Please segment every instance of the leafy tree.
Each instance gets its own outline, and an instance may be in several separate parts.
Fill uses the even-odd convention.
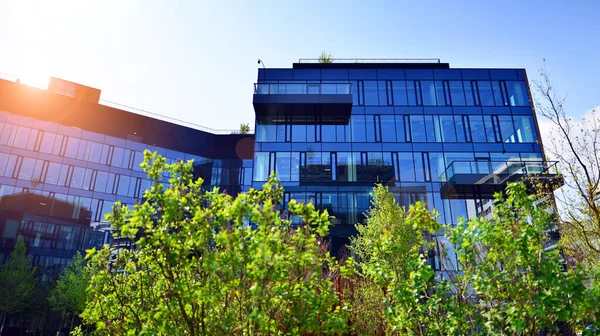
[[[12,314],[21,312],[26,308],[30,296],[34,289],[36,281],[36,269],[30,265],[29,261],[26,255],[26,246],[23,238],[19,236],[14,250],[0,270],[0,310],[3,314],[2,322],[0,326],[0,334],[2,334],[6,320],[8,314]]]
[[[550,125],[545,145],[545,151],[550,158],[558,161],[559,170],[565,178],[565,186],[555,193],[562,220],[559,226],[561,237],[560,242],[562,247],[568,254],[584,264],[590,266],[600,263],[600,118],[594,109],[587,112],[578,123],[566,110],[566,96],[561,94],[551,80],[550,75],[544,66],[540,71],[540,80],[533,80],[533,88],[535,99],[536,112],[550,121]]]
[[[88,264],[92,271],[89,300],[82,315],[85,323],[94,325],[98,334],[157,334],[164,335],[279,334],[342,333],[346,325],[346,310],[340,303],[330,277],[331,272],[336,272],[336,266],[319,237],[327,236],[330,223],[327,212],[317,212],[312,204],[288,203],[289,214],[303,222],[296,228],[277,209],[283,195],[283,189],[272,177],[262,190],[251,190],[236,197],[202,189],[202,179],[193,180],[191,162],[168,164],[157,154],[146,151],[143,167],[155,184],[144,195],[145,202],[130,208],[116,206],[108,218],[119,236],[133,239],[136,249],[118,251],[107,246],[98,251],[88,251],[90,258]],[[165,172],[172,174],[167,188],[161,181]]]
[[[550,334],[569,334],[572,325],[580,325],[585,321],[597,321],[598,279],[594,277],[585,285],[586,274],[579,269],[565,271],[557,249],[546,249],[546,232],[552,217],[545,208],[536,206],[536,195],[528,195],[524,184],[510,184],[504,196],[497,193],[493,218],[477,218],[467,222],[463,221],[456,227],[438,225],[435,214],[429,211],[425,204],[419,202],[411,206],[407,212],[395,202],[393,195],[380,185],[375,188],[374,204],[369,212],[370,217],[365,228],[358,226],[359,234],[352,247],[359,259],[355,266],[351,259],[342,270],[345,274],[354,272],[372,281],[385,293],[383,316],[389,333],[416,335],[476,334],[497,335],[533,335],[544,331]],[[459,264],[451,256],[456,253]]]
[[[49,299],[52,309],[60,313],[64,317],[71,315],[71,327],[73,329],[75,317],[82,313],[85,307],[87,294],[86,291],[90,281],[90,273],[85,267],[83,258],[78,251],[73,260],[73,263],[66,268],[57,280],[56,285],[50,294]]]
[[[248,123],[242,124],[240,124],[240,134],[248,134],[250,131],[251,130],[250,127]]]
[[[327,54],[324,50],[319,56],[318,58],[318,62],[321,63],[333,63],[333,59],[331,55],[332,54]]]

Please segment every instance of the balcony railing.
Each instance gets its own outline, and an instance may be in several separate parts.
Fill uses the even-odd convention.
[[[549,171],[556,165],[557,161],[526,161],[520,160],[498,161],[479,161],[457,160],[451,163],[440,176],[440,181],[445,182],[452,180],[456,175],[469,175],[483,177],[474,182],[485,183],[493,183],[494,181],[499,184],[508,181],[509,178],[516,175],[525,175],[530,174],[537,175],[547,173],[553,173]],[[495,179],[490,179],[493,177],[498,177]],[[484,178],[487,176],[491,178]]]
[[[265,94],[306,95],[340,94],[351,94],[351,83],[254,83],[254,94],[260,95]]]
[[[436,58],[333,58],[331,63],[369,63],[401,63],[441,63],[440,59]],[[299,63],[321,63],[318,58],[303,58],[299,59]]]

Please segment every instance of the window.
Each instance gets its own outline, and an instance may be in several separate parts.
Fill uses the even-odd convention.
[[[0,153],[0,176],[4,176],[3,173],[4,173],[9,160],[9,154],[4,153]]]
[[[421,81],[421,89],[422,101],[422,105],[427,106],[433,106],[437,105],[436,102],[436,93],[434,83],[433,81]]]
[[[410,123],[412,139],[413,142],[426,142],[427,140],[424,120],[423,116],[413,115],[411,116],[410,117]]]
[[[398,153],[399,162],[400,166],[400,177],[402,181],[415,181],[415,169],[413,157],[413,153]]]
[[[379,81],[378,84],[378,91],[379,101],[379,105],[388,105],[388,101],[387,90],[386,81]]]
[[[485,130],[488,142],[500,142],[500,136],[498,131],[497,124],[496,120],[497,116],[491,116],[485,115],[487,116],[483,116]]]
[[[291,181],[291,168],[290,164],[291,154],[288,152],[278,152],[276,156],[276,168],[275,166],[277,177],[282,181]]]
[[[395,117],[395,121],[396,135],[397,142],[406,142],[405,133],[404,116],[400,115],[396,115]]]
[[[420,83],[417,81],[406,81],[408,100],[408,105],[412,106],[421,105],[422,105],[421,101],[420,92]]]
[[[492,106],[496,105],[494,100],[494,96],[492,90],[491,83],[488,81],[478,81],[477,84],[478,85],[480,102],[482,106]]]
[[[77,138],[72,137],[68,137],[67,142],[66,149],[64,155],[67,157],[76,159],[79,146],[80,140]]]
[[[399,106],[404,106],[408,105],[407,90],[405,81],[393,81],[392,84],[393,95],[393,99],[394,105]]]
[[[450,95],[451,95],[452,105],[457,106],[462,106],[466,105],[465,94],[462,81],[449,81]]]
[[[493,92],[495,99],[495,105],[498,106],[507,106],[508,104],[508,98],[506,94],[506,86],[505,82],[501,81],[492,81],[492,86]]]
[[[352,115],[351,117],[351,121],[352,141],[355,142],[365,142],[366,140],[365,121],[365,116],[361,115]]]
[[[471,115],[469,117],[471,134],[473,143],[474,142],[485,142],[487,141],[485,129],[483,121],[483,117],[479,115]]]
[[[477,106],[481,105],[480,102],[478,92],[477,82],[475,81],[464,81],[463,84],[464,84],[464,88],[466,101],[466,105],[469,106]]]
[[[443,142],[455,142],[457,141],[454,122],[453,116],[449,115],[440,115],[439,118],[442,137],[441,137]]]
[[[393,115],[382,115],[381,117],[380,115],[381,129],[381,140],[384,142],[396,142],[396,134],[395,119]]]
[[[118,195],[127,196],[129,191],[129,187],[131,179],[129,176],[120,175],[119,178],[117,193]]]
[[[83,187],[84,180],[85,174],[85,169],[80,167],[74,167],[70,181],[70,187],[82,189]]]
[[[31,180],[33,177],[34,170],[36,162],[36,160],[31,158],[22,158],[22,163],[21,161],[20,169],[18,174],[18,178],[22,180]]]
[[[379,105],[379,101],[378,88],[377,81],[364,81],[364,104],[367,105]]]
[[[54,147],[55,140],[57,139],[57,135],[55,133],[49,132],[45,132],[44,131],[42,140],[40,146],[39,151],[45,153],[51,154]]]
[[[523,143],[532,143],[536,142],[536,133],[535,131],[533,117],[529,116],[514,116],[514,124],[518,142]]]
[[[113,147],[113,151],[112,155],[111,166],[120,167],[121,167],[124,161],[123,160],[124,155],[125,151],[123,148],[117,147]]]
[[[438,136],[439,132],[434,125],[433,116],[429,115],[425,115],[424,118],[426,130],[426,134],[427,142],[436,142],[436,137]]]
[[[254,181],[267,181],[269,174],[269,152],[258,152],[255,154],[254,171]]]
[[[512,143],[516,142],[516,138],[513,124],[511,116],[498,116],[500,131],[501,131],[502,139],[503,142],[508,142]]]
[[[378,142],[379,136],[377,133],[379,126],[379,120],[378,116],[368,115],[366,117],[366,134],[367,136],[366,141],[369,142]]]
[[[357,173],[356,166],[353,162],[352,153],[344,152],[338,152],[337,155],[336,171],[337,175],[336,177],[337,181],[346,182],[351,182],[357,180]]]
[[[18,126],[18,127],[14,135],[14,140],[12,146],[19,148],[26,148],[29,138],[29,136],[31,129],[27,127],[22,126]]]
[[[469,139],[466,138],[465,130],[465,126],[463,118],[463,116],[457,115],[455,115],[454,118],[456,130],[457,141],[460,142],[465,142]]]
[[[525,83],[521,81],[507,81],[506,83],[508,96],[510,104],[510,106],[530,106],[529,102]]]
[[[450,105],[450,101],[448,99],[447,101],[446,88],[446,81],[437,81],[436,80],[435,85],[437,100],[437,105],[440,106]]]

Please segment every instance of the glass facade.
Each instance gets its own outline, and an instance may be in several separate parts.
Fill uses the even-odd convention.
[[[300,86],[350,85],[353,106],[347,115],[329,115],[325,106],[315,113],[300,114],[298,106],[275,105],[270,114],[257,116],[253,187],[260,187],[273,170],[282,181],[287,199],[311,202],[335,216],[335,227],[331,230],[334,253],[354,232],[354,224],[365,222],[365,212],[370,205],[372,187],[376,183],[387,185],[400,204],[407,205],[421,200],[439,212],[439,222],[456,225],[460,218],[469,218],[489,212],[489,201],[475,194],[452,198],[441,194],[445,171],[450,165],[453,172],[472,172],[474,167],[509,161],[543,161],[536,121],[531,104],[524,69],[443,69],[436,64],[430,69],[411,69],[411,65],[369,64],[314,64],[310,65],[294,64],[293,69],[259,69],[257,87]],[[254,94],[274,94],[264,90]]]
[[[0,115],[0,265],[12,250],[18,234],[24,237],[31,258],[42,274],[42,280],[49,280],[71,261],[74,253],[110,242],[111,237],[103,216],[112,210],[113,205],[117,200],[126,205],[134,205],[142,199],[144,190],[152,185],[140,168],[145,148],[167,157],[169,163],[179,160],[194,160],[194,175],[204,178],[204,184],[211,188],[215,186],[234,194],[249,187],[252,176],[252,160],[212,158],[146,144],[142,142],[110,136],[41,120],[4,111]],[[162,182],[167,183],[169,176],[165,175]]]

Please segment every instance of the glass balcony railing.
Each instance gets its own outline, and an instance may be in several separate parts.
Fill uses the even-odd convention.
[[[488,175],[509,177],[507,176],[533,174],[537,175],[547,173],[551,173],[550,169],[554,167],[557,162],[553,161],[541,161],[537,160],[527,161],[516,160],[504,161],[476,161],[458,160],[451,163],[440,176],[440,181],[447,182],[457,175],[466,175],[481,176]]]
[[[254,94],[262,94],[266,95],[270,94],[301,95],[313,95],[336,94],[351,94],[351,83],[254,83]]]

